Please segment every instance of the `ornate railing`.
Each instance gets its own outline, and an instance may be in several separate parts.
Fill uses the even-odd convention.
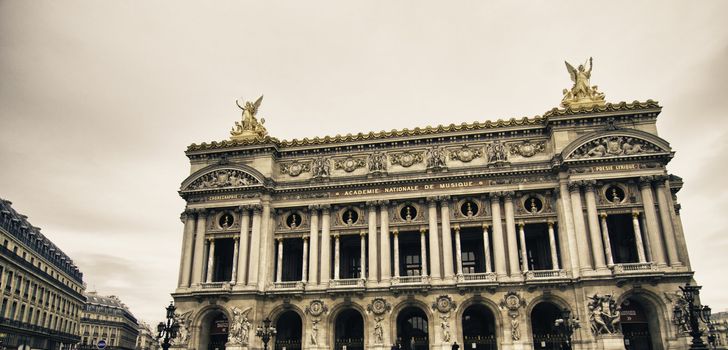
[[[626,263],[616,264],[612,266],[612,270],[616,273],[625,273],[644,272],[657,271],[657,267],[651,262],[646,262],[644,263]]]
[[[563,270],[535,270],[531,271],[527,271],[525,274],[527,280],[551,279],[567,278],[566,272]]]
[[[229,282],[205,282],[201,284],[202,289],[219,289],[230,290],[231,286]]]
[[[393,277],[392,280],[392,284],[414,284],[426,283],[430,282],[428,276],[400,276],[398,277]]]
[[[303,282],[301,281],[283,281],[281,282],[274,282],[274,288],[277,289],[291,289],[302,288],[303,286]]]
[[[364,287],[365,283],[365,280],[360,278],[351,278],[349,279],[334,279],[329,281],[329,286],[332,287]]]
[[[493,272],[485,272],[483,273],[470,273],[458,275],[457,278],[458,282],[479,282],[477,281],[496,282],[496,274]]]

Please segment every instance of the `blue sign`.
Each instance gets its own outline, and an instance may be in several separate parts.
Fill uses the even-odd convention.
[[[97,345],[98,349],[104,349],[106,347],[106,343],[105,340],[102,340],[98,341]]]

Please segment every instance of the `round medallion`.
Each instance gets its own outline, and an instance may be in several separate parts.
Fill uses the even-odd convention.
[[[406,153],[401,155],[400,164],[404,167],[408,167],[414,164],[415,159],[413,155],[409,153]]]
[[[533,144],[527,143],[526,144],[522,144],[519,148],[519,150],[522,156],[526,157],[530,157],[536,154],[536,150]]]
[[[294,177],[299,175],[303,172],[303,168],[302,164],[298,163],[294,163],[292,164],[291,164],[288,170],[289,170],[289,175]]]
[[[506,298],[506,304],[509,309],[517,309],[520,305],[520,300],[518,296],[514,295],[508,295]]]
[[[455,308],[455,306],[452,300],[449,296],[444,295],[439,297],[438,298],[433,306],[433,308],[438,310],[441,313],[447,313],[451,310]]]
[[[474,153],[469,149],[462,149],[459,155],[461,161],[465,162],[469,162],[473,160],[474,156]]]
[[[376,315],[381,315],[385,313],[389,308],[389,306],[384,299],[380,298],[377,298],[372,301],[372,303],[370,307],[370,311]]]
[[[320,316],[322,314],[326,311],[326,308],[321,300],[315,300],[313,301],[312,301],[307,309],[308,313],[313,316],[316,317]]]

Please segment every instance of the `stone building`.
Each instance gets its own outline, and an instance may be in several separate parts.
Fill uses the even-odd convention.
[[[14,349],[20,347],[26,348],[56,350],[79,342],[78,329],[80,311],[85,301],[84,295],[83,275],[68,256],[41,233],[41,229],[32,225],[27,217],[14,210],[10,201],[0,199],[0,297],[2,301],[0,308],[0,348]]]
[[[123,304],[119,298],[113,295],[109,296],[102,296],[95,292],[86,293],[87,301],[83,308],[80,324],[80,330],[82,338],[79,347],[81,349],[98,349],[98,344],[102,339],[106,345],[106,349],[112,350],[116,349],[133,350],[136,348],[137,338],[139,331],[137,320],[125,304]]]
[[[656,121],[662,109],[655,101],[611,104],[588,81],[591,69],[567,67],[575,85],[565,91],[561,107],[532,118],[287,140],[271,138],[256,116],[262,100],[240,106],[243,116],[231,132],[231,140],[190,145],[186,152],[192,167],[179,192],[188,203],[181,219],[184,224],[178,287],[173,295],[182,329],[174,347],[198,350],[263,348],[253,331],[267,317],[278,330],[270,345],[276,349],[388,349],[397,342],[405,349],[448,349],[455,342],[468,349],[558,349],[567,338],[553,326],[568,311],[580,321],[571,341],[575,349],[686,349],[686,340],[671,318],[678,287],[693,279],[676,197],[683,181],[665,168],[675,154],[667,141],[657,135]]]
[[[156,337],[156,332],[145,322],[139,322],[138,333],[135,350],[158,350],[160,347]]]

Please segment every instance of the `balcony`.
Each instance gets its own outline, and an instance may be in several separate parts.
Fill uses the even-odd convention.
[[[646,262],[642,263],[626,263],[616,264],[610,267],[615,275],[630,275],[650,273],[654,273],[659,271],[656,265],[651,262]]]
[[[533,270],[525,272],[524,275],[526,284],[543,284],[562,283],[567,283],[570,279],[565,270],[560,269],[558,270]]]
[[[430,276],[400,276],[398,277],[392,277],[391,282],[391,289],[397,290],[406,289],[418,289],[416,290],[425,289],[429,289],[430,285]]]
[[[328,288],[331,290],[365,290],[365,284],[366,280],[361,278],[349,278],[347,279],[336,279],[330,280]]]
[[[497,279],[496,273],[492,272],[483,272],[479,273],[470,273],[460,274],[456,276],[456,282],[458,286],[474,285],[491,284],[495,284]]]
[[[273,285],[274,289],[278,291],[282,290],[299,291],[304,289],[305,283],[302,281],[283,281],[279,282],[274,282]]]

